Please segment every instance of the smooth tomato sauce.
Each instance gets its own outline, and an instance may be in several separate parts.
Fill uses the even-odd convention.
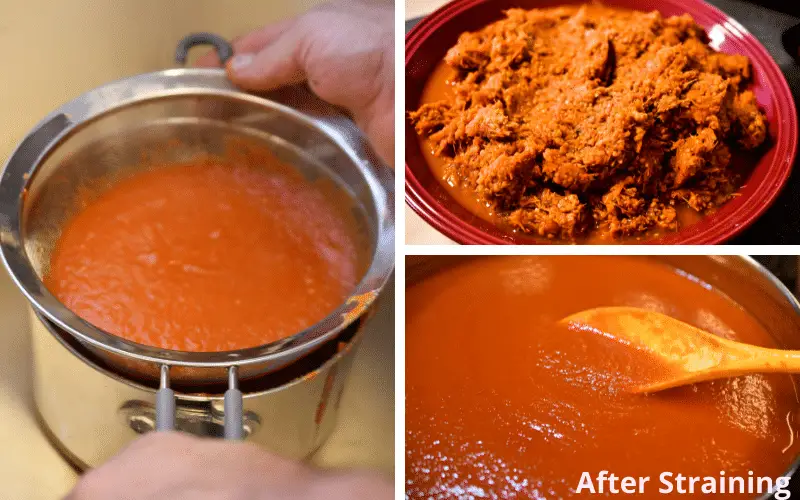
[[[357,227],[352,213],[319,183],[312,183],[270,154],[263,152],[247,160],[210,157],[182,164],[172,164],[140,173],[118,183],[68,220],[53,253],[45,281],[47,288],[65,305],[94,326],[137,343],[183,351],[210,352],[255,347],[293,335],[324,318],[343,302],[360,278]]]
[[[648,358],[614,340],[561,326],[557,321],[578,311],[601,306],[636,306],[661,312],[719,335],[756,345],[777,347],[769,333],[748,312],[722,294],[660,262],[640,257],[573,256],[569,257],[478,257],[442,268],[406,285],[406,498],[530,498],[553,499],[590,496],[587,490],[576,493],[584,471],[596,478],[602,470],[621,476],[650,477],[641,495],[635,498],[662,498],[660,474],[672,472],[673,494],[677,492],[676,476],[719,478],[722,470],[726,476],[776,478],[784,474],[800,451],[795,418],[800,405],[791,375],[759,374],[699,384],[645,396],[630,393],[624,389],[655,367]],[[694,493],[679,494],[679,498],[708,498],[696,483]],[[724,498],[754,498],[759,495],[725,493]]]

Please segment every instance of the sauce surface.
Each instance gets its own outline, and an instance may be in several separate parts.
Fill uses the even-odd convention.
[[[137,343],[183,351],[210,352],[255,347],[293,335],[323,319],[344,301],[361,276],[357,244],[357,227],[352,213],[320,184],[310,182],[266,151],[230,159],[209,157],[182,164],[171,164],[138,174],[116,184],[68,221],[52,255],[45,286],[65,305],[94,326]]]
[[[687,476],[734,476],[782,476],[800,450],[793,417],[800,406],[790,375],[754,375],[694,385],[648,396],[634,395],[624,390],[644,373],[656,369],[645,356],[602,336],[573,331],[555,322],[573,312],[599,306],[636,306],[664,313],[722,336],[757,345],[777,347],[763,326],[730,299],[656,261],[633,257],[496,257],[473,259],[447,267],[406,287],[406,493],[408,498],[574,498],[583,471],[595,476],[604,469],[620,476],[650,476],[641,498],[661,498],[659,475],[666,471]],[[681,498],[705,498],[696,488],[695,494],[682,494]],[[758,496],[744,494],[724,497],[751,498]]]

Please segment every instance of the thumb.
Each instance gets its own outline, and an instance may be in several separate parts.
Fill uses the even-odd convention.
[[[305,32],[296,25],[295,29],[286,30],[280,35],[257,52],[246,52],[237,54],[230,60],[226,66],[228,77],[236,86],[251,91],[266,91],[283,86],[302,82],[307,78],[304,61],[305,48],[308,42]]]

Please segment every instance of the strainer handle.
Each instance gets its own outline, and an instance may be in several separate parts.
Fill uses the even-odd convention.
[[[162,365],[161,368],[159,389],[156,394],[156,430],[160,432],[175,430],[176,412],[176,406],[175,393],[169,386],[169,369],[168,365]]]
[[[202,32],[190,34],[185,37],[178,43],[175,54],[175,61],[180,65],[184,65],[188,57],[189,50],[195,46],[202,45],[213,45],[223,66],[233,55],[233,48],[227,40],[217,35],[210,33]]]
[[[230,440],[240,440],[244,438],[243,415],[243,397],[238,385],[238,370],[236,366],[229,367],[228,378],[229,389],[224,393],[224,438]],[[161,365],[159,389],[156,393],[156,431],[163,432],[175,430],[176,422],[176,400],[174,391],[169,386],[169,365]]]
[[[224,438],[230,440],[240,440],[244,438],[243,419],[243,397],[241,392],[238,387],[238,370],[236,366],[230,366],[228,374],[228,381],[229,387],[224,396]]]

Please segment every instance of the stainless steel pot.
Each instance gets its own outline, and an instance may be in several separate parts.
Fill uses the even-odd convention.
[[[172,69],[131,77],[94,89],[59,108],[35,127],[11,155],[0,179],[0,253],[10,274],[51,334],[80,361],[144,389],[160,387],[160,429],[179,426],[174,389],[180,389],[177,404],[196,393],[221,395],[227,387],[231,405],[224,416],[237,424],[230,438],[243,435],[240,383],[254,394],[265,395],[263,386],[338,338],[367,314],[394,268],[394,219],[393,172],[377,158],[362,134],[346,115],[312,95],[305,87],[289,87],[260,97],[244,93],[231,86],[222,69]],[[258,347],[227,352],[199,353],[173,351],[137,344],[104,331],[84,321],[58,301],[43,284],[51,252],[66,219],[113,184],[145,168],[157,168],[141,158],[156,151],[161,163],[187,160],[199,154],[224,154],[230,140],[241,139],[268,149],[312,180],[327,179],[351,200],[352,209],[365,237],[363,247],[364,277],[341,306],[320,322],[290,337]],[[209,43],[215,45],[223,61],[233,53],[228,44],[212,34],[198,34],[187,37],[178,47],[176,58],[182,64],[191,45]],[[37,396],[44,419],[57,424],[58,414],[46,411],[43,386]],[[36,376],[44,377],[48,369],[46,357],[37,360]],[[57,377],[49,376],[47,384],[63,385]],[[73,390],[82,386],[79,380],[72,380]],[[52,395],[65,403],[65,394]],[[98,389],[103,384],[89,384]]]
[[[34,396],[40,423],[51,441],[76,468],[84,470],[101,464],[143,433],[155,430],[157,423],[157,391],[155,387],[138,383],[102,364],[86,347],[38,313],[31,313],[34,362]],[[301,362],[241,386],[243,394],[242,421],[243,439],[290,458],[306,459],[323,444],[334,428],[341,395],[363,332],[357,321],[330,343],[323,346]],[[176,396],[175,429],[201,436],[224,437],[227,415],[223,393],[178,392]]]

